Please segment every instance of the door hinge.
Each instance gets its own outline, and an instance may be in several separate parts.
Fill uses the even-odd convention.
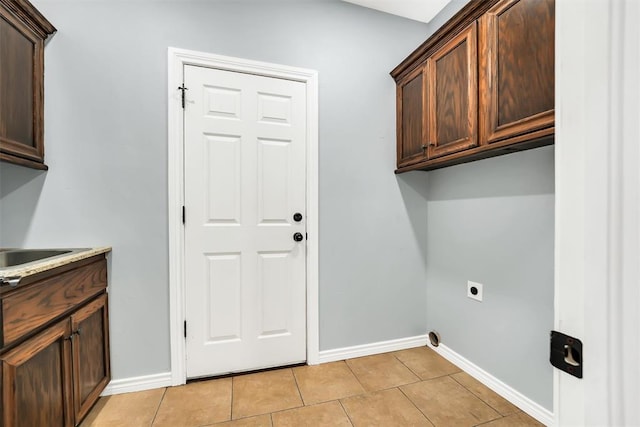
[[[182,223],[185,224],[186,224],[186,211],[185,206],[182,206]]]
[[[182,108],[184,109],[185,107],[185,92],[189,89],[184,86],[184,83],[176,89],[181,91]]]
[[[188,337],[187,336],[187,322],[185,319],[184,324],[184,338]]]

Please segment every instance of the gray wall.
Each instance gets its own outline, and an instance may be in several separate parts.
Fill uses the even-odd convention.
[[[440,331],[444,344],[549,409],[552,401],[551,369],[547,361],[547,340],[553,317],[553,148],[545,148],[426,173],[418,171],[395,176],[395,85],[387,73],[466,2],[455,0],[428,26],[333,0],[297,1],[69,1],[37,0],[33,3],[60,29],[46,48],[46,158],[51,170],[45,173],[0,163],[0,246],[114,246],[110,270],[113,370],[115,379],[169,371],[166,115],[166,47],[171,46],[317,69],[320,83],[320,330],[322,350],[418,335],[432,329]],[[485,284],[485,301],[480,304],[465,297],[467,279]]]
[[[397,179],[393,173],[395,157],[395,84],[387,73],[425,39],[429,26],[334,0],[292,1],[81,1],[34,0],[35,4],[59,30],[46,47],[45,158],[51,169],[45,173],[0,163],[1,199],[0,246],[113,246],[110,271],[113,378],[117,379],[165,372],[170,369],[168,280],[166,83],[168,46],[191,49],[319,70],[320,90],[320,333],[322,350],[418,335],[426,332],[425,242],[426,238],[424,183],[422,174]]]
[[[548,360],[549,331],[553,328],[554,266],[554,147],[544,147],[538,149],[446,168],[426,173],[428,206],[427,211],[427,328],[441,333],[442,343],[502,381],[548,409],[553,410],[553,372]],[[466,0],[454,0],[430,22],[435,27],[441,25],[466,4]],[[473,301],[466,296],[468,280],[484,284],[484,302]]]
[[[548,361],[549,332],[553,328],[554,202],[554,167],[553,146],[452,167],[428,173],[427,305],[428,329],[438,331],[444,344],[528,397],[551,410],[553,405],[552,368]],[[478,302],[466,297],[468,280],[483,283],[483,302]]]

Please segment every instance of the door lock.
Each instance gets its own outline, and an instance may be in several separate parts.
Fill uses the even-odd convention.
[[[304,237],[301,232],[296,232],[295,234],[294,232],[293,239],[294,241],[299,242],[303,240],[304,238]]]

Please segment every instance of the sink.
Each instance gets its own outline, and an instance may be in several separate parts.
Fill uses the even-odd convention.
[[[0,251],[0,268],[4,268],[21,266],[25,264],[31,263],[65,255],[84,250],[85,249],[8,249]]]

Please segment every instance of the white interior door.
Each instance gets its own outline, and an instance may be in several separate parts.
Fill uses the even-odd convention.
[[[306,112],[305,83],[194,66],[185,66],[184,79],[187,90],[184,121],[185,191],[185,266],[187,335],[186,340],[187,378],[194,378],[302,362],[306,360],[305,271]],[[295,233],[304,240],[294,241]]]

